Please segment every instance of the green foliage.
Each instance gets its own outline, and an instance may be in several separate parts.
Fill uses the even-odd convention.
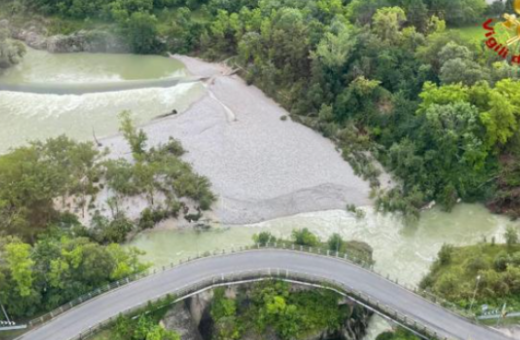
[[[430,273],[421,281],[421,288],[431,291],[432,293],[456,304],[463,308],[468,308],[471,304],[474,295],[475,297],[474,312],[479,312],[481,304],[487,304],[492,308],[500,308],[507,300],[508,308],[517,310],[520,306],[519,294],[520,290],[520,275],[519,248],[518,244],[503,245],[482,243],[474,246],[464,247],[443,246],[439,254],[438,260],[433,264]]]
[[[126,241],[126,235],[134,229],[134,225],[123,213],[119,213],[111,220],[103,216],[96,212],[92,219],[91,225],[92,229],[90,233],[93,239],[100,243],[122,243]]]
[[[352,312],[347,305],[338,305],[339,295],[329,291],[314,290],[290,292],[290,284],[273,281],[267,281],[255,284],[247,295],[240,291],[236,299],[225,298],[221,289],[215,291],[215,296],[211,308],[211,315],[215,324],[213,336],[217,339],[240,339],[245,334],[264,334],[268,329],[274,331],[281,339],[303,339],[307,336],[323,330],[333,332],[340,329]],[[236,303],[243,300],[243,304]]]
[[[157,38],[158,32],[158,27],[157,29],[158,22],[155,16],[144,12],[133,12],[127,20],[124,26],[124,32],[133,49],[137,53],[155,53],[160,52],[162,48]]]
[[[344,241],[340,235],[336,233],[335,233],[327,240],[329,250],[334,251],[341,251],[344,245]]]
[[[142,315],[136,321],[124,316],[119,316],[113,330],[113,334],[116,340],[180,340],[180,336],[176,332],[167,330],[160,325],[152,318],[146,315]]]
[[[392,332],[391,331],[385,332],[377,336],[376,340],[417,340],[421,339],[408,331],[402,328],[398,328],[396,331]]]
[[[293,230],[292,235],[292,240],[293,238],[295,244],[297,245],[313,247],[317,246],[319,244],[319,240],[318,237],[311,232],[306,228],[298,230]]]
[[[225,289],[220,288],[215,290],[210,312],[213,320],[218,321],[223,318],[227,318],[236,316],[237,307],[236,305],[236,301],[232,299],[228,298],[224,296]]]
[[[5,259],[13,280],[16,284],[16,289],[21,297],[28,297],[31,293],[34,277],[33,271],[34,261],[29,258],[31,248],[30,245],[15,241],[6,245],[5,248]]]
[[[8,33],[5,29],[0,29],[0,70],[9,68],[20,63],[22,59],[26,52],[25,45],[17,41],[10,40],[8,37]]]
[[[181,207],[180,199],[188,198],[198,203],[198,209],[208,210],[216,199],[210,188],[210,184],[207,178],[197,175],[191,166],[180,159],[185,151],[177,140],[171,139],[163,145],[145,151],[146,135],[141,131],[136,131],[128,112],[121,114],[122,126],[121,130],[131,147],[135,158],[133,163],[123,159],[102,160],[108,151],[101,152],[91,143],[79,143],[62,136],[42,142],[33,142],[28,146],[18,148],[0,157],[0,235],[15,235],[32,242],[36,242],[36,236],[54,224],[65,225],[69,227],[80,223],[64,223],[63,218],[71,215],[67,210],[73,210],[84,217],[87,209],[93,208],[96,194],[107,185],[117,195],[108,202],[112,210],[112,219],[95,213],[92,222],[93,228],[91,236],[101,243],[122,242],[133,228],[133,224],[118,209],[119,201],[125,197],[141,195],[145,196],[149,203],[149,210],[145,211],[139,225],[143,228],[151,228],[151,223],[171,217],[177,217]],[[155,197],[161,193],[165,198],[158,205]]]
[[[401,28],[405,21],[407,20],[406,15],[403,9],[399,7],[386,7],[377,10],[373,18],[373,29],[375,33],[382,41],[393,44],[400,42],[402,37]]]
[[[49,224],[59,219],[60,212],[56,209],[55,200],[64,201],[69,197],[74,197],[80,207],[84,208],[86,203],[85,197],[94,194],[99,190],[97,183],[100,173],[97,163],[101,155],[91,143],[77,143],[63,136],[54,139],[50,139],[44,143],[38,142],[26,147],[22,147],[0,157],[0,235],[17,235],[27,239],[34,240],[36,234],[43,231]]]
[[[181,207],[178,199],[183,198],[189,198],[197,202],[201,210],[209,210],[216,199],[210,188],[211,184],[207,178],[196,174],[191,166],[180,158],[185,152],[180,143],[172,138],[165,144],[145,150],[145,144],[148,137],[142,130],[137,131],[130,117],[128,112],[121,112],[121,130],[131,148],[134,158],[133,164],[123,159],[109,160],[103,163],[106,169],[105,176],[108,186],[114,190],[120,198],[128,196],[145,195],[150,205],[148,210],[143,211],[139,224],[142,229],[150,228],[153,221],[159,221],[171,217],[177,217]],[[161,192],[166,197],[165,206],[156,206],[156,195]]]
[[[517,228],[513,227],[514,226],[509,226],[506,231],[505,235],[506,243],[509,247],[513,247],[514,245],[518,244],[519,238],[518,232]]]
[[[454,248],[452,245],[444,244],[439,252],[438,257],[438,259],[441,265],[449,265],[451,261],[453,252],[454,252]]]
[[[308,246],[318,248],[326,252],[327,250],[345,253],[352,259],[357,261],[363,265],[373,265],[373,250],[367,243],[356,241],[349,241],[343,240],[339,234],[333,234],[327,242],[323,242],[314,234],[305,228],[298,230],[293,230],[291,240],[277,239],[271,234],[268,231],[253,235],[253,241],[258,244],[263,245],[268,243],[279,242],[287,245],[292,243],[297,246]],[[299,247],[295,247],[297,250]]]
[[[32,316],[36,313],[53,309],[71,300],[109,283],[143,271],[148,267],[139,261],[139,256],[143,254],[134,248],[123,248],[115,243],[104,246],[94,243],[87,238],[77,237],[71,233],[56,229],[41,236],[33,246],[14,238],[0,238],[0,257],[6,261],[0,261],[0,280],[2,287],[0,294],[0,299],[6,307],[9,314],[16,318]]]
[[[260,246],[264,246],[268,244],[271,244],[277,241],[276,237],[274,237],[271,233],[267,232],[262,232],[258,234],[255,234],[253,237],[253,242],[254,240],[255,244],[259,244]]]
[[[145,153],[145,149],[147,138],[142,129],[138,131],[133,124],[129,111],[123,111],[119,114],[120,124],[120,131],[129,144],[134,157],[137,157]]]

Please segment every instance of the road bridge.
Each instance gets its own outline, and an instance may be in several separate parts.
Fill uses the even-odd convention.
[[[375,310],[416,329],[430,337],[434,334],[440,339],[475,340],[505,340],[509,338],[491,329],[480,326],[439,306],[375,273],[340,257],[318,255],[298,251],[297,250],[267,249],[253,249],[193,260],[154,274],[107,292],[70,309],[17,339],[30,340],[67,340],[84,338],[86,334],[112,321],[121,313],[127,313],[169,294],[174,294],[178,297],[185,296],[220,283],[241,282],[250,279],[265,277],[276,277],[311,283],[319,282],[344,291],[355,299],[371,307]]]

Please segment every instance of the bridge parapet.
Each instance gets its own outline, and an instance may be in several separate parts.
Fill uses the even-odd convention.
[[[275,268],[267,268],[260,271],[246,271],[225,275],[209,277],[189,286],[183,287],[170,293],[178,298],[174,301],[179,301],[205,290],[221,286],[275,278],[291,282],[316,285],[322,288],[332,289],[344,295],[388,319],[398,323],[403,326],[420,334],[425,338],[437,338],[436,332],[432,329],[422,326],[421,323],[384,305],[372,299],[367,295],[326,278],[313,276],[305,273],[298,272],[291,272]],[[72,301],[36,319],[29,322],[28,330],[33,329],[55,318],[61,314],[87,301],[110,291],[115,290],[136,281],[185,264],[197,260],[210,257],[221,256],[238,252],[251,251],[262,249],[271,249],[300,252],[304,252],[316,256],[328,256],[360,266],[395,284],[399,284],[397,280],[393,280],[389,277],[375,271],[372,264],[348,254],[315,247],[301,246],[286,242],[279,242],[263,245],[259,244],[239,247],[233,247],[229,250],[217,250],[198,254],[160,268],[151,269],[105,286]],[[112,324],[117,317],[113,317],[98,324],[86,332],[70,340],[86,339],[99,330]],[[444,301],[424,292],[419,292],[416,288],[399,285],[403,288],[420,295],[441,306],[447,308]],[[123,314],[135,314],[141,309],[145,308],[148,302],[157,302],[167,296],[157,296],[154,300],[138,305],[124,311]],[[458,309],[456,314],[469,318],[473,323],[475,316]]]
[[[274,279],[291,283],[310,286],[317,288],[331,290],[380,315],[392,323],[396,323],[406,328],[420,337],[424,339],[454,340],[446,338],[439,338],[438,333],[434,330],[420,323],[407,315],[394,310],[390,307],[382,304],[363,293],[347,287],[339,282],[323,277],[319,277],[307,273],[290,271],[277,268],[268,268],[260,270],[254,270],[242,271],[224,275],[217,275],[206,278],[195,283],[181,288],[169,294],[158,296],[153,300],[142,303],[127,309],[121,314],[128,315],[137,315],[145,312],[150,302],[158,305],[158,308],[165,307],[171,304],[176,303],[208,290],[224,286],[238,285],[242,284]],[[114,316],[90,328],[88,331],[70,339],[71,340],[86,340],[100,331],[113,325],[118,316]],[[165,304],[161,305],[162,300]]]

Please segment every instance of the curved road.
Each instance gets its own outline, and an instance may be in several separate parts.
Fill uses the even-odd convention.
[[[439,334],[450,339],[471,340],[505,340],[509,338],[489,329],[477,326],[439,307],[371,272],[339,259],[291,251],[266,249],[262,250],[254,250],[196,260],[140,280],[104,294],[72,309],[19,338],[25,340],[67,340],[84,332],[98,323],[115,316],[127,309],[183,287],[214,276],[230,274],[235,272],[273,268],[335,280],[354,290],[358,290],[401,313],[434,330]]]

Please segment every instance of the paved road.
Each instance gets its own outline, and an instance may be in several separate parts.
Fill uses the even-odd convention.
[[[344,261],[328,257],[289,251],[264,249],[266,250],[256,250],[197,260],[127,285],[117,290],[109,292],[74,308],[42,326],[24,335],[21,340],[68,340],[100,322],[110,318],[129,308],[185,286],[213,276],[241,271],[275,268],[326,278],[339,282],[355,290],[359,290],[375,299],[437,331],[438,333],[451,339],[470,340],[504,340],[508,338],[491,330],[474,325],[462,318],[458,317],[373,273]]]

